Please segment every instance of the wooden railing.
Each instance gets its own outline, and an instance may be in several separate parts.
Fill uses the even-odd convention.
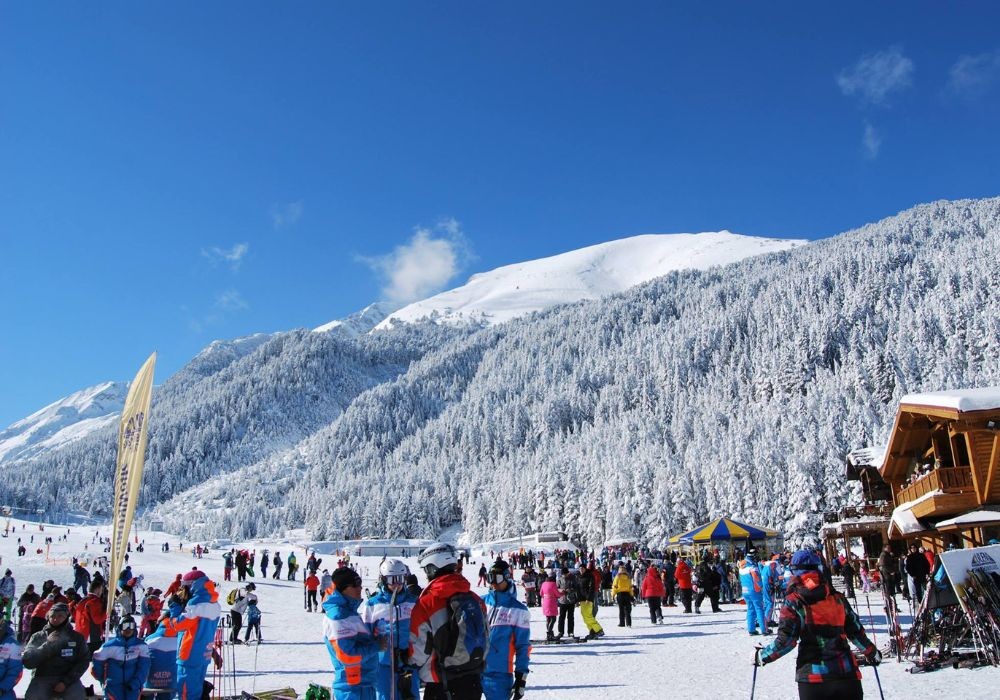
[[[853,519],[858,519],[868,517],[890,518],[893,508],[892,503],[879,503],[877,504],[868,504],[860,506],[851,506],[845,507],[837,511],[826,511],[823,518],[824,523],[831,524]]]
[[[935,469],[901,490],[898,495],[897,504],[901,504],[914,501],[922,496],[935,491],[940,491],[944,493],[963,493],[973,491],[972,471],[970,467],[957,467],[953,468],[941,468]]]

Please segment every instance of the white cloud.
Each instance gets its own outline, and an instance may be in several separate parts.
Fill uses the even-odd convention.
[[[472,257],[458,221],[447,218],[432,228],[417,228],[409,242],[396,247],[390,254],[374,257],[358,257],[378,274],[383,286],[382,292],[386,299],[400,303],[407,303],[428,297],[442,290]]]
[[[1000,50],[992,52],[979,54],[974,56],[968,55],[961,56],[951,68],[949,76],[948,86],[951,91],[957,94],[969,97],[975,97],[983,94],[995,83],[1000,82]]]
[[[283,205],[274,205],[271,209],[271,216],[273,226],[276,230],[293,226],[302,217],[304,210],[304,206],[303,199]]]
[[[877,157],[882,141],[881,136],[872,124],[865,122],[865,126],[863,138],[863,144],[866,157],[873,159]]]
[[[238,290],[234,289],[229,289],[219,293],[216,297],[214,307],[218,310],[223,312],[240,311],[250,309],[249,305],[244,299]]]
[[[904,55],[900,47],[894,46],[886,50],[864,56],[851,67],[842,71],[837,77],[837,84],[845,95],[851,97],[856,96],[865,102],[878,105],[884,104],[891,94],[901,91],[912,84],[914,69],[914,62]]]
[[[228,264],[233,271],[237,271],[249,249],[248,243],[238,243],[228,250],[217,247],[211,247],[206,249],[202,249],[201,254],[210,260],[215,264]]]

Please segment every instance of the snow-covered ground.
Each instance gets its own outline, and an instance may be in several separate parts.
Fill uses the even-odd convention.
[[[576,645],[534,647],[526,697],[535,698],[603,700],[609,696],[637,699],[671,697],[712,700],[749,697],[753,672],[751,661],[755,638],[745,634],[743,608],[728,605],[720,614],[683,615],[678,608],[667,608],[663,626],[650,625],[644,605],[634,609],[632,628],[617,628],[617,610],[603,607],[597,617],[608,633],[604,639]],[[304,611],[301,581],[255,580],[261,600],[263,645],[235,648],[235,689],[251,691],[291,686],[302,695],[310,682],[330,683],[330,661],[322,641],[320,614]],[[49,564],[44,554],[36,554],[45,536],[57,537],[68,532],[65,526],[46,526],[42,533],[36,524],[10,519],[14,532],[0,540],[0,567],[13,569],[19,596],[27,583],[39,584],[48,577],[68,587],[72,580],[70,558],[94,553],[90,544],[96,529],[87,525],[71,527],[67,541],[52,544]],[[910,665],[887,661],[879,669],[885,698],[962,698],[968,700],[995,698],[1000,684],[1000,669],[944,670],[914,676],[906,672]],[[221,549],[194,560],[187,541],[182,552],[176,537],[139,530],[147,551],[129,557],[135,573],[145,574],[145,584],[165,588],[175,574],[197,566],[220,584],[223,598],[234,584],[222,583]],[[796,699],[793,653],[757,672],[756,699]],[[302,565],[307,557],[305,550],[288,541],[246,543],[247,547],[280,551],[284,557],[293,547]],[[379,557],[366,557],[355,560],[368,588],[374,588]],[[863,684],[868,698],[880,697],[872,670],[865,668]],[[537,608],[532,609],[532,637],[544,638],[544,619]],[[884,623],[873,598],[874,630],[879,645],[885,641]],[[27,557],[16,557],[17,537],[22,538],[29,550]],[[334,556],[323,554],[323,567],[335,566]],[[171,553],[160,553],[160,544],[169,538]],[[29,679],[27,672],[16,690],[21,696]],[[868,609],[862,598],[861,618],[868,625]],[[478,564],[465,571],[474,582]],[[585,628],[577,614],[577,635]]]

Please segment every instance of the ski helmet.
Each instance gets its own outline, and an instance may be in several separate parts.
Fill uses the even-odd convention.
[[[380,565],[379,572],[382,582],[386,585],[405,585],[405,577],[409,572],[407,566],[399,559],[393,558],[384,560]]]
[[[512,581],[509,564],[501,559],[498,558],[488,572],[487,580],[490,585],[495,585]]]
[[[799,575],[808,571],[815,571],[819,570],[821,563],[820,558],[812,551],[807,549],[803,549],[796,552],[792,557],[791,563],[789,567],[793,574]]]
[[[122,616],[117,625],[117,631],[120,635],[126,630],[131,630],[137,634],[137,625],[133,616],[125,614],[127,615]]]
[[[458,560],[456,552],[453,546],[446,543],[435,543],[423,550],[418,557],[418,565],[423,569],[429,580],[432,580],[441,574],[453,572],[457,566]]]

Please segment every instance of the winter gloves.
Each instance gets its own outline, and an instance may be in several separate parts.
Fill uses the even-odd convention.
[[[866,653],[865,657],[869,665],[873,666],[877,666],[881,663],[882,659],[882,654],[877,648],[873,648],[873,649]]]
[[[515,679],[512,690],[511,696],[512,700],[519,700],[524,697],[526,683],[525,674],[520,672],[515,672]]]
[[[753,665],[756,667],[761,667],[767,663],[761,659],[761,653],[764,647],[760,645],[756,645],[755,647]]]

